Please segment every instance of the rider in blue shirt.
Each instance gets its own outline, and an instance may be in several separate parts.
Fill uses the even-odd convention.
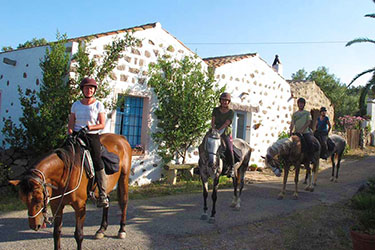
[[[317,120],[315,135],[318,139],[321,144],[321,158],[326,159],[328,158],[327,153],[328,149],[327,144],[328,134],[331,129],[331,125],[328,116],[326,116],[327,109],[325,107],[321,107],[320,111],[320,115]]]

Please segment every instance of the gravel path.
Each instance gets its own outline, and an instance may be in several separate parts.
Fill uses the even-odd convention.
[[[84,230],[85,236],[82,249],[213,249],[219,246],[202,241],[202,235],[213,233],[217,234],[224,239],[232,233],[237,232],[245,237],[251,237],[246,230],[246,225],[253,224],[266,219],[276,220],[286,215],[291,215],[315,206],[325,204],[333,204],[350,198],[358,188],[370,176],[374,176],[375,171],[375,157],[371,156],[360,160],[345,161],[342,166],[338,184],[330,182],[331,169],[326,167],[318,176],[318,185],[313,193],[302,190],[305,186],[300,183],[299,200],[292,200],[293,186],[293,178],[289,178],[286,197],[282,201],[275,199],[281,188],[282,180],[266,173],[254,172],[248,172],[248,182],[243,193],[240,211],[235,211],[229,208],[232,195],[232,189],[220,190],[218,195],[216,224],[211,224],[200,220],[202,209],[202,194],[190,194],[155,198],[144,200],[131,200],[128,209],[127,239],[121,240],[116,238],[120,216],[117,204],[112,203],[109,214],[109,226],[105,238],[101,240],[95,240],[93,236],[98,228],[101,218],[101,211],[89,204]],[[0,214],[0,249],[14,250],[23,249],[53,249],[53,239],[51,227],[35,232],[29,229],[25,211],[19,211]],[[76,244],[74,238],[74,213],[70,207],[65,207],[64,219],[62,235],[62,249],[76,249]],[[238,246],[235,248],[252,249],[249,245]],[[225,233],[220,236],[220,231]]]

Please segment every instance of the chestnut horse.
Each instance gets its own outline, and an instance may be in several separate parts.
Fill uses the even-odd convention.
[[[294,199],[298,199],[298,185],[299,173],[301,164],[304,164],[307,172],[307,176],[308,184],[305,188],[305,190],[313,192],[314,190],[314,186],[317,180],[317,176],[319,168],[320,146],[318,140],[314,137],[312,137],[312,142],[315,146],[313,151],[313,155],[312,159],[313,163],[312,172],[310,167],[310,163],[307,159],[305,154],[302,151],[301,141],[299,137],[294,135],[289,138],[280,139],[271,145],[267,150],[267,154],[265,158],[265,165],[273,170],[276,176],[280,177],[282,172],[284,169],[283,185],[281,191],[278,196],[278,199],[283,199],[285,195],[286,189],[286,185],[289,171],[292,164],[295,168],[295,190],[293,196]],[[283,169],[281,167],[282,164]]]
[[[83,233],[83,228],[86,212],[86,204],[88,197],[88,181],[82,162],[83,152],[78,144],[70,143],[43,158],[22,180],[14,180],[9,182],[14,185],[20,185],[20,197],[27,206],[28,210],[28,219],[30,228],[36,231],[40,229],[45,222],[48,222],[47,215],[47,205],[50,204],[53,215],[54,231],[53,229],[54,245],[54,249],[61,249],[60,242],[62,223],[63,210],[65,205],[71,205],[75,211],[76,223],[74,236],[77,243],[77,249],[82,249]],[[107,175],[107,193],[111,192],[117,184],[117,189],[120,208],[122,212],[118,237],[123,239],[126,235],[125,229],[127,205],[128,201],[128,183],[131,165],[131,148],[125,137],[115,134],[104,134],[99,137],[101,142],[109,151],[117,155],[120,160],[119,166],[120,170],[112,175]],[[102,221],[99,229],[96,233],[96,238],[103,238],[108,225],[108,207],[103,209]]]

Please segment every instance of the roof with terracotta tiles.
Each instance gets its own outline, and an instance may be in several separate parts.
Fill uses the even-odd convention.
[[[212,67],[217,68],[223,65],[230,63],[236,62],[244,59],[253,57],[257,55],[257,53],[250,53],[246,54],[235,55],[223,56],[206,58],[203,59],[208,65]]]
[[[100,33],[84,36],[77,37],[68,39],[68,41],[79,41],[87,39],[98,38],[110,35],[121,34],[121,33],[132,32],[142,31],[147,29],[154,28],[156,27],[157,23],[151,23],[143,25],[128,28],[117,30],[106,32]]]

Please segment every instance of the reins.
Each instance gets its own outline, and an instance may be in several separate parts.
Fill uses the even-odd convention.
[[[67,181],[65,186],[64,191],[62,194],[49,198],[49,193],[47,187],[48,186],[54,189],[58,189],[55,186],[49,183],[46,183],[46,179],[44,173],[41,171],[37,169],[33,169],[32,172],[36,172],[40,174],[42,176],[42,180],[39,179],[41,178],[35,179],[42,185],[43,189],[44,199],[44,204],[42,208],[34,215],[28,215],[28,218],[33,218],[37,217],[42,211],[45,220],[44,221],[50,224],[52,224],[56,218],[57,212],[60,208],[62,204],[64,196],[72,193],[76,191],[79,187],[81,183],[82,179],[84,163],[85,155],[86,157],[86,152],[84,152],[82,156],[80,175],[79,180],[77,186],[73,189],[67,192],[68,185],[70,181],[72,170],[71,172],[72,165],[69,169],[69,172]],[[56,213],[53,217],[51,222],[46,216],[47,212],[47,206],[50,201],[61,198],[60,202],[56,211]],[[74,145],[72,145],[73,149],[74,152]]]

